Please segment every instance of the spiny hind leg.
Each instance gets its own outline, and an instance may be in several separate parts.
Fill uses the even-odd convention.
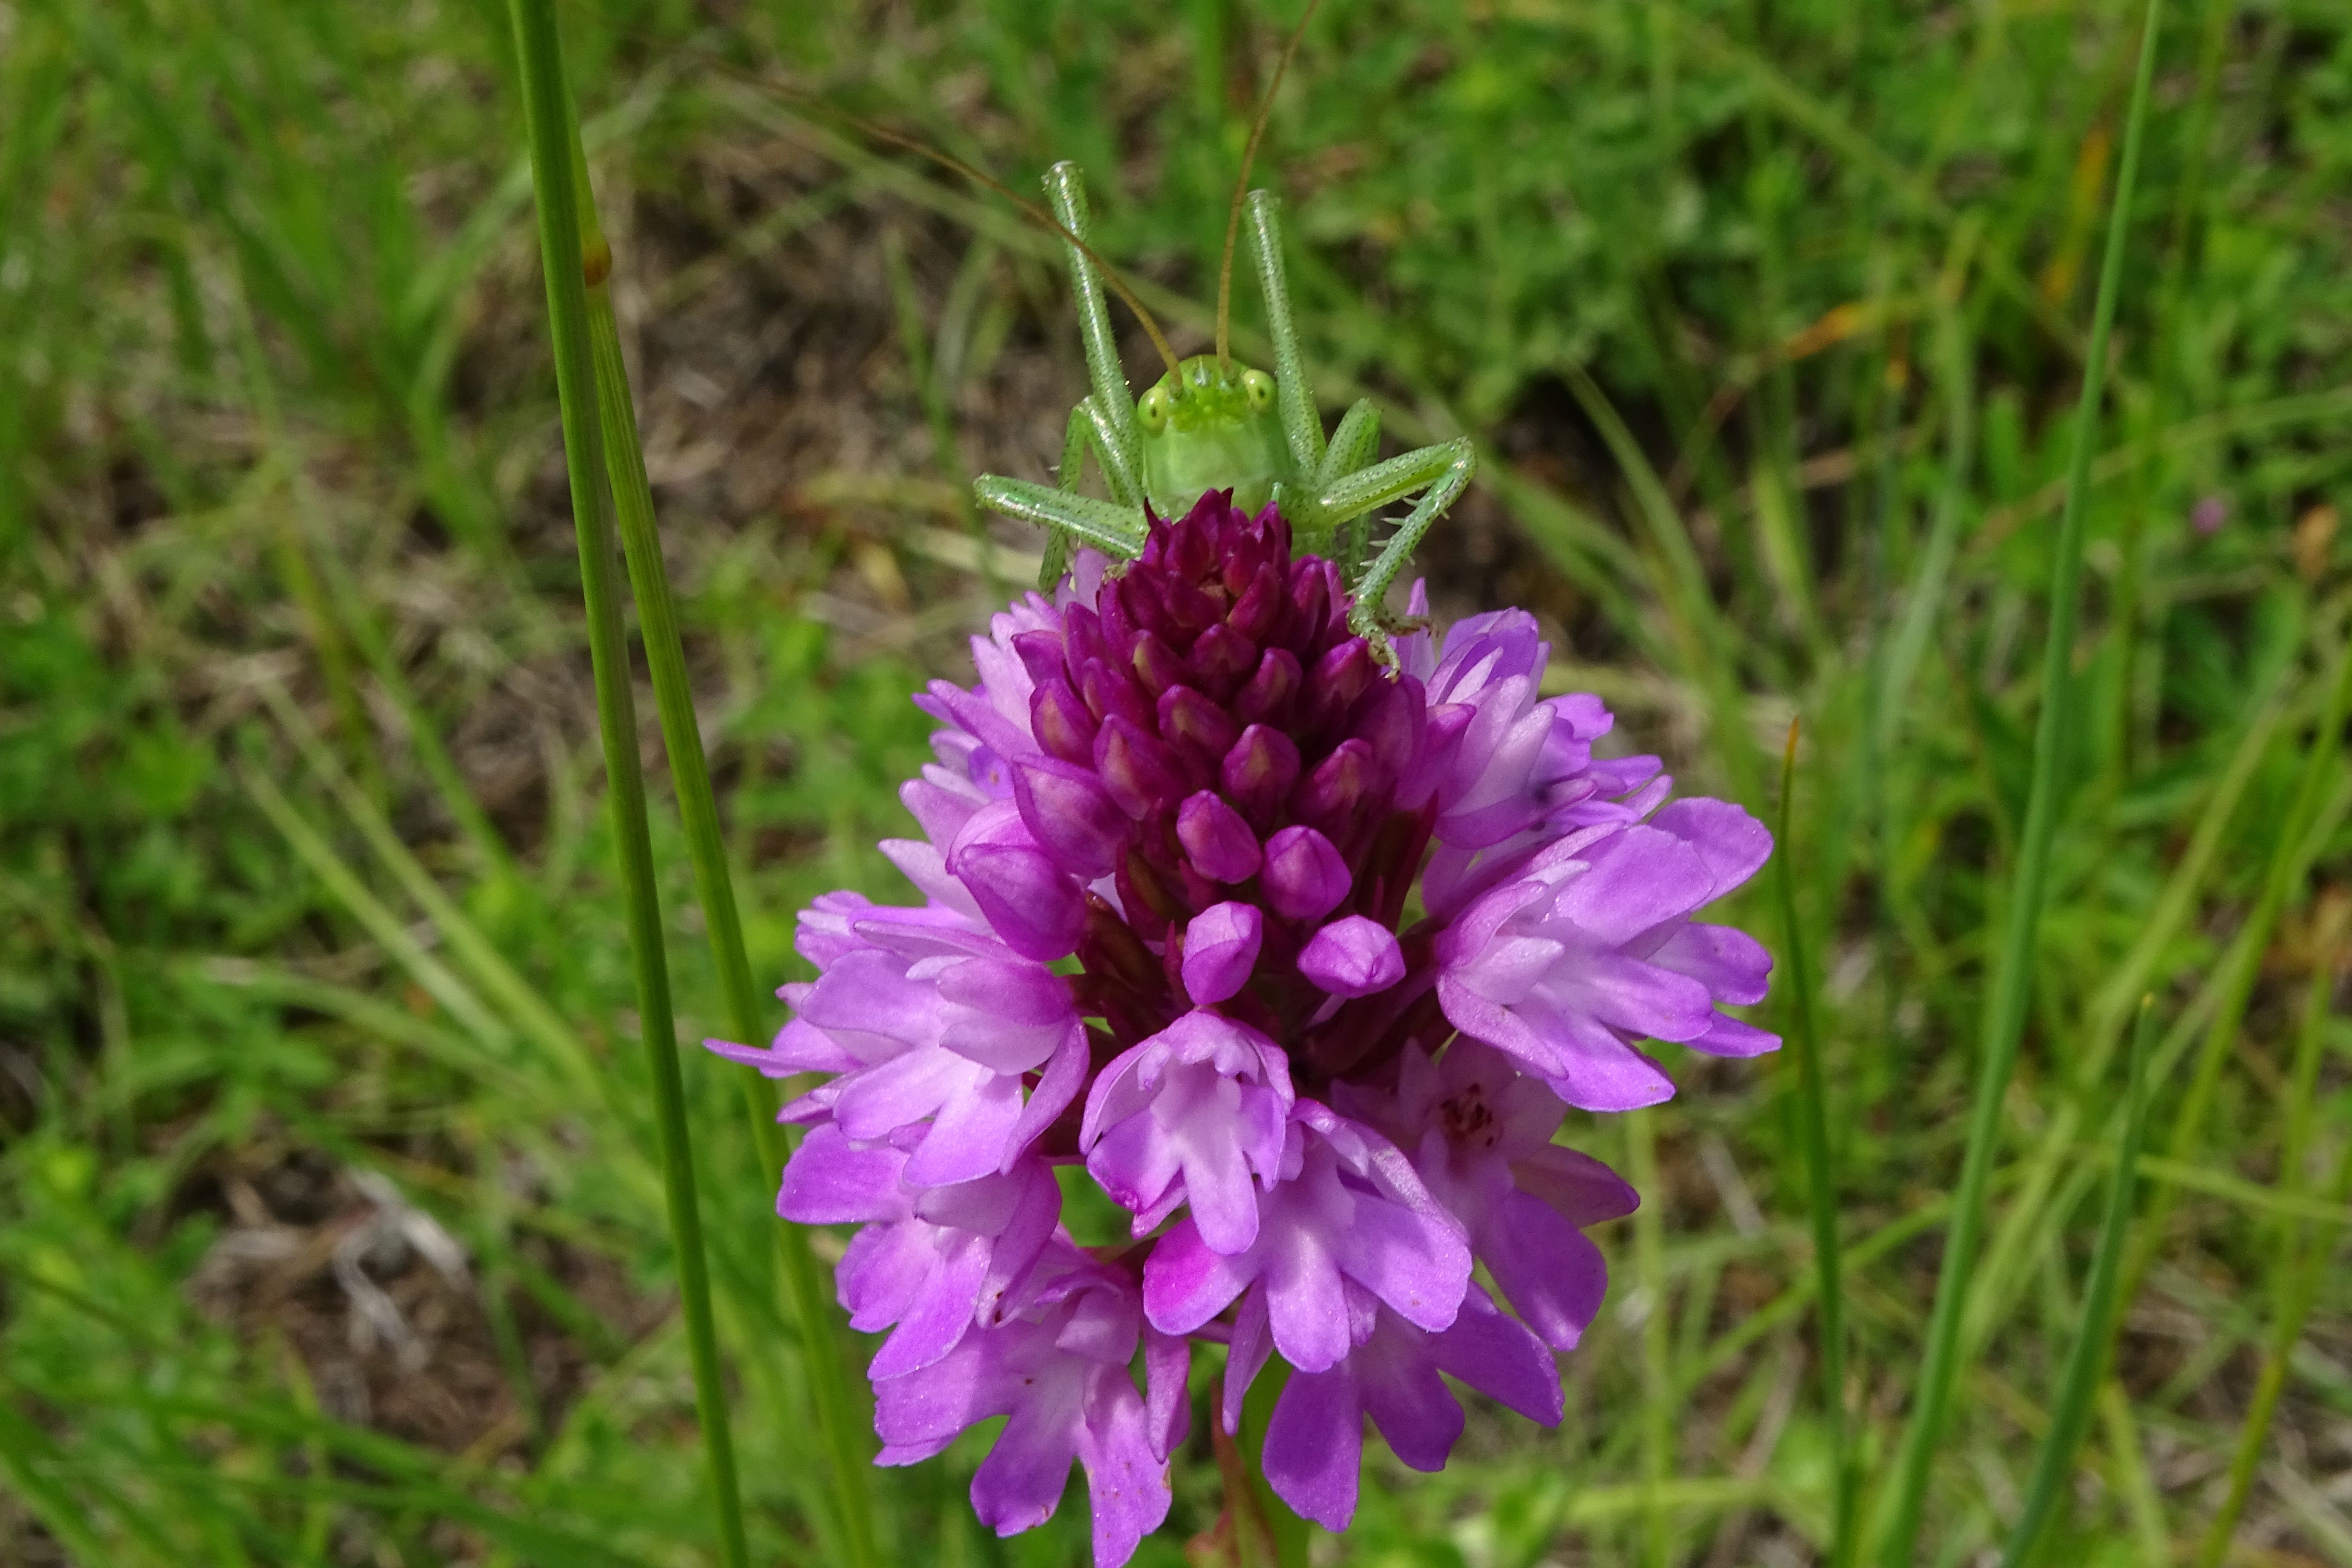
[[[1319,498],[1341,479],[1366,468],[1378,446],[1379,415],[1369,399],[1360,399],[1349,408],[1334,433],[1315,481],[1313,495],[1303,510],[1308,514],[1306,534],[1314,551],[1332,555],[1339,561],[1344,581],[1354,581],[1363,566],[1369,537],[1369,519],[1361,514],[1338,528],[1321,510]]]
[[[1281,248],[1278,201],[1269,191],[1251,191],[1245,206],[1275,356],[1278,416],[1297,472],[1304,476],[1319,474],[1325,458],[1325,441],[1318,412],[1307,376],[1290,309]]]
[[[1352,522],[1385,504],[1421,490],[1421,499],[1397,527],[1376,559],[1351,585],[1356,603],[1350,617],[1360,632],[1370,632],[1387,626],[1383,597],[1436,519],[1461,495],[1475,470],[1475,450],[1467,437],[1412,451],[1341,479],[1325,490],[1320,504],[1334,520]]]
[[[1075,299],[1103,449],[1115,452],[1119,465],[1130,478],[1140,472],[1140,438],[1135,427],[1132,393],[1127,382],[1109,322],[1101,282],[1086,251],[1069,237],[1084,241],[1089,230],[1089,216],[1081,172],[1074,162],[1055,163],[1043,182],[1055,216],[1067,231],[1063,246],[1073,280]]]

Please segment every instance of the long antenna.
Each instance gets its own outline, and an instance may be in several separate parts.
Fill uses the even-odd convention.
[[[1174,396],[1181,397],[1183,390],[1181,363],[1158,322],[1112,266],[1083,238],[1042,208],[983,172],[925,142],[829,103],[814,94],[778,83],[708,52],[701,62],[713,71],[795,107],[814,118],[835,120],[867,138],[905,150],[948,169],[1005,199],[1034,222],[1069,241],[1099,271],[1110,289],[1131,310],[1165,364]],[[620,35],[653,47],[651,36],[621,27]],[[581,0],[563,0],[568,6],[587,13]]]
[[[1250,172],[1279,87],[1321,0],[1308,0],[1305,12],[1284,49],[1256,111],[1231,201],[1220,266],[1215,343],[1222,378],[1229,383],[1233,377],[1230,344],[1230,307],[1233,262]]]
[[[1111,289],[1133,313],[1167,366],[1171,387],[1181,396],[1181,363],[1155,319],[1118,275],[1116,269],[1083,238],[1042,208],[985,173],[929,144],[828,105],[816,105],[820,113],[836,117],[867,137],[898,147],[939,164],[987,189],[1018,207],[1029,218],[1068,240],[1095,266]]]

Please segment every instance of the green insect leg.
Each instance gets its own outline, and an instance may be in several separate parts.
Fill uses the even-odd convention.
[[[1057,470],[1058,488],[1065,492],[1076,492],[1082,471],[1088,437],[1083,404],[1073,408],[1066,425],[1063,456]],[[1049,526],[1039,574],[1039,588],[1049,588],[1066,572],[1071,552],[1071,537],[1066,530]]]
[[[1092,450],[1113,500],[1120,505],[1140,507],[1143,491],[1142,478],[1136,453],[1122,452],[1118,445],[1117,426],[1102,410],[1097,399],[1090,395],[1072,409],[1071,430],[1080,433]],[[1059,477],[1063,489],[1076,489],[1076,469],[1066,463]],[[1066,460],[1068,441],[1066,436]]]
[[[1147,537],[1147,521],[1142,510],[1027,481],[996,476],[984,476],[974,481],[973,492],[980,504],[996,512],[1062,532],[1118,559],[1129,559],[1140,553]]]
[[[1319,416],[1306,373],[1292,317],[1281,253],[1278,200],[1271,193],[1257,189],[1247,195],[1249,227],[1274,350],[1278,417],[1297,474],[1317,475],[1322,471],[1326,444]]]
[[[1133,396],[1122,369],[1099,278],[1083,248],[1065,238],[1064,248],[1071,273],[1092,395],[1103,430],[1102,446],[1117,454],[1118,462],[1131,480],[1141,472],[1140,438],[1135,426]],[[1053,165],[1043,181],[1054,214],[1068,233],[1083,242],[1089,231],[1089,216],[1081,172],[1076,163],[1066,161]]]
[[[1379,415],[1369,400],[1360,400],[1348,410],[1333,435],[1313,489],[1317,500],[1303,509],[1318,551],[1336,553],[1345,581],[1354,582],[1362,568],[1369,538],[1369,518],[1361,515],[1348,522],[1342,533],[1321,510],[1318,498],[1342,479],[1366,468],[1378,446]]]
[[[1383,597],[1438,516],[1463,492],[1475,470],[1475,450],[1467,437],[1411,451],[1343,479],[1325,491],[1320,503],[1336,520],[1351,521],[1417,490],[1424,491],[1412,511],[1397,527],[1378,557],[1352,585],[1357,605],[1351,616],[1360,631],[1377,628],[1384,618]]]
[[[1115,504],[1132,507],[1138,491],[1137,483],[1119,458],[1114,436],[1094,398],[1089,396],[1073,407],[1066,426],[1065,447],[1057,473],[1057,489],[1064,493],[1077,492],[1086,456],[1091,449]],[[1072,537],[1066,529],[1050,526],[1041,570],[1040,587],[1051,587],[1067,570]]]

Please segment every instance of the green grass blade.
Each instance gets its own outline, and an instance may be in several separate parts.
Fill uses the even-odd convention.
[[[18,1414],[11,1400],[0,1399],[0,1473],[5,1473],[20,1504],[82,1563],[95,1563],[110,1560],[110,1552],[97,1531],[88,1507],[36,1463],[37,1456],[50,1446],[39,1429]]]
[[[2286,901],[2305,875],[2312,826],[2321,818],[2330,777],[2340,762],[2339,738],[2347,716],[2352,714],[2352,639],[2338,658],[2336,678],[2311,739],[2294,796],[2280,826],[2255,907],[2231,947],[2221,994],[2167,1142],[2166,1157],[2177,1164],[2193,1165],[2210,1107],[2260,975],[2262,956]],[[2128,1270],[2135,1280],[2146,1271],[2173,1200],[2173,1185],[2160,1185],[2151,1198],[2150,1218]]]
[[[1844,1405],[1844,1331],[1837,1196],[1827,1128],[1826,1093],[1814,1004],[1796,900],[1791,825],[1798,724],[1792,720],[1782,762],[1780,804],[1775,873],[1776,893],[1783,925],[1791,1023],[1790,1040],[1798,1071],[1800,1133],[1807,1169],[1809,1199],[1820,1295],[1823,1394],[1834,1468],[1831,1568],[1842,1568],[1850,1561],[1855,1490]]]
[[[443,804],[478,858],[485,874],[512,889],[520,880],[511,850],[462,773],[376,622],[375,611],[362,597],[347,564],[331,552],[321,551],[317,563],[336,616],[375,679],[380,692],[400,715],[411,748]],[[295,479],[296,505],[315,507],[310,488],[298,473]]]
[[[2326,1280],[2327,1264],[2344,1227],[2340,1222],[2322,1224],[2306,1242],[2296,1225],[2282,1226],[2272,1293],[2277,1313],[2261,1372],[2233,1452],[2226,1496],[2200,1543],[2196,1562],[2198,1568],[2219,1568],[2245,1507],[2303,1326]],[[2321,1049],[2336,972],[2325,962],[2315,969],[2289,1093],[2289,1130],[2281,1161],[2281,1183],[2292,1192],[2301,1189]],[[2341,1205],[2352,1193],[2352,1143],[2347,1143],[2330,1189],[2335,1204]]]
[[[1882,1560],[1890,1568],[1911,1568],[1931,1468],[1958,1367],[1961,1318],[2000,1131],[2002,1105],[2021,1035],[2058,807],[2058,764],[2069,721],[2071,671],[2090,460],[2099,430],[2108,342],[2116,305],[2131,202],[2144,134],[2161,10],[2161,0],[2147,0],[2119,174],[2113,198],[2052,579],[2042,684],[2026,819],[1990,995],[1960,1181],[1942,1261],[1923,1365],[1894,1481],[1894,1513]]]
[[[578,1032],[490,941],[402,839],[383,812],[348,774],[300,710],[280,686],[268,685],[260,692],[284,731],[388,871],[440,931],[451,952],[470,973],[486,1000],[502,1011],[509,1024],[544,1052],[551,1064],[583,1090],[604,1092],[607,1088]],[[339,883],[322,869],[321,877],[349,902]]]
[[[1640,1329],[1643,1400],[1639,1424],[1642,1473],[1643,1547],[1640,1561],[1649,1568],[1667,1568],[1672,1553],[1671,1510],[1665,1500],[1675,1464],[1675,1414],[1684,1404],[1675,1386],[1661,1206],[1665,1192],[1656,1152],[1655,1110],[1642,1110],[1625,1115],[1629,1175],[1637,1191],[1647,1195],[1633,1215],[1636,1283],[1644,1307]]]
[[[670,769],[731,1033],[746,1044],[765,1038],[760,995],[751,974],[722,830],[688,677],[675,602],[660,548],[657,523],[608,287],[601,279],[587,292],[605,460]],[[879,1563],[868,1485],[871,1455],[856,1401],[843,1374],[835,1309],[803,1227],[780,1221],[779,1254],[803,1344],[811,1402],[833,1466],[833,1499],[852,1568],[872,1568]],[[755,1074],[740,1073],[764,1180],[776,1181],[790,1152],[771,1081]],[[592,215],[591,198],[582,181],[581,205]]]
[[[1690,674],[1706,692],[1711,709],[1710,737],[1718,743],[1737,793],[1752,802],[1760,800],[1762,774],[1757,746],[1744,721],[1745,706],[1732,636],[1727,629],[1685,524],[1641,445],[1601,388],[1580,365],[1563,362],[1559,371],[1604,440],[1633,493],[1635,511],[1649,544],[1658,558],[1656,590],[1673,625]]]
[[[617,858],[623,879],[643,1036],[656,1096],[656,1118],[701,1429],[716,1500],[722,1557],[730,1568],[747,1568],[749,1555],[716,1338],[646,815],[626,643],[614,565],[615,548],[599,468],[604,438],[596,403],[581,226],[572,174],[577,145],[551,0],[510,0],[525,101],[569,482],[572,502]]]
[[[506,1026],[473,992],[427,952],[394,913],[380,901],[338,857],[319,831],[295,808],[273,779],[260,769],[239,769],[238,776],[247,792],[301,860],[394,961],[483,1047],[491,1062],[510,1068],[511,1036]]]
[[[1872,722],[1873,739],[1881,758],[1891,756],[1898,741],[1912,687],[1944,604],[1969,492],[1977,437],[1974,347],[1959,290],[1963,281],[1957,268],[1950,269],[1936,317],[1935,358],[1947,418],[1943,475],[1936,497],[1927,542],[1911,584],[1903,591],[1901,613],[1881,663]]]
[[[2205,890],[2231,824],[2291,709],[2284,668],[2258,702],[2194,824],[2188,846],[2168,877],[2125,957],[2094,994],[2076,1037],[2076,1084],[2095,1083],[2105,1075],[2139,995],[2163,985],[2178,970],[2178,939]],[[2064,1165],[2073,1156],[2088,1114],[2105,1136],[2116,1127],[2111,1106],[2095,1111],[2078,1093],[2063,1100],[2024,1160],[2021,1195],[2007,1205],[1991,1237],[1968,1311],[1971,1336],[1991,1332],[2002,1281],[2014,1276],[2046,1223],[2047,1203]],[[2237,961],[2226,955],[2171,1026],[2157,1053],[2158,1079],[2213,1010]]]
[[[2036,1456],[2025,1503],[2004,1552],[2003,1568],[2024,1568],[2070,1482],[2074,1455],[2084,1434],[2113,1336],[2124,1244],[2130,1226],[2139,1150],[2145,1125],[2147,1065],[2153,1034],[2153,997],[2143,999],[2130,1052],[2125,1129],[2076,1337],[2066,1362],[2056,1405]]]

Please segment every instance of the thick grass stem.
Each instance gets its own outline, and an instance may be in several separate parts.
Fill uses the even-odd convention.
[[[670,769],[730,1031],[737,1039],[753,1043],[765,1036],[758,989],[752,978],[719,819],[686,669],[684,652],[608,288],[602,280],[588,290],[593,356],[606,465]],[[803,1227],[781,1222],[779,1255],[802,1339],[812,1402],[834,1470],[833,1492],[847,1560],[855,1568],[870,1568],[878,1559],[867,1485],[870,1454],[835,1346],[840,1336],[819,1268]],[[790,1152],[769,1081],[745,1073],[742,1081],[763,1180],[774,1184]]]
[[[656,1122],[701,1430],[715,1498],[722,1559],[730,1568],[747,1568],[749,1554],[719,1357],[640,764],[630,669],[614,561],[615,547],[600,466],[604,440],[595,393],[583,240],[574,175],[577,143],[551,0],[511,0],[524,95],[565,449],[597,697],[599,727],[608,777],[608,803],[623,886],[642,1032],[656,1101]]]

